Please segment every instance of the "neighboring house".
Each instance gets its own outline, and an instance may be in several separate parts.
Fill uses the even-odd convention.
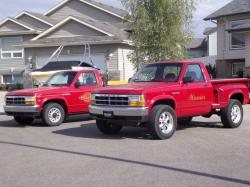
[[[191,58],[199,58],[207,56],[207,43],[206,38],[193,38],[189,43],[187,46],[188,52],[188,56]]]
[[[210,27],[206,28],[203,34],[207,37],[207,47],[208,45],[207,50],[208,48],[207,55],[210,56],[217,56],[217,27]]]
[[[120,9],[90,0],[65,0],[44,14],[29,12],[23,12],[14,18],[7,18],[0,23],[0,46],[1,50],[0,67],[0,75],[2,75],[2,83],[22,81],[21,74],[25,68],[30,67],[34,69],[39,69],[46,65],[49,58],[59,46],[64,45],[64,49],[58,59],[60,61],[68,61],[66,60],[80,61],[84,60],[83,57],[85,44],[90,44],[93,62],[101,69],[109,72],[113,80],[128,80],[134,74],[133,67],[128,58],[131,51],[131,47],[126,27],[124,23],[126,12]]]
[[[238,77],[244,70],[244,75],[248,77],[250,76],[250,14],[250,0],[234,0],[215,12],[205,18],[204,20],[209,20],[217,23],[217,39],[218,37],[217,46],[217,77],[222,78]]]

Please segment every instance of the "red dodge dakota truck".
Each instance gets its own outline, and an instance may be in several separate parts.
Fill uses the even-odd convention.
[[[211,80],[204,64],[199,62],[193,62],[181,61],[179,62],[160,62],[145,65],[134,77],[131,83],[127,85],[113,86],[95,90],[91,97],[92,103],[89,108],[90,113],[96,120],[97,126],[100,131],[106,134],[114,134],[119,132],[124,125],[131,125],[144,126],[148,127],[154,139],[166,139],[171,137],[175,131],[177,126],[177,122],[191,123],[192,117],[198,116],[211,117],[214,113],[220,116],[224,126],[230,128],[236,128],[241,125],[243,118],[243,110],[242,105],[249,104],[248,79],[237,79]]]
[[[94,89],[99,88],[103,86],[103,81],[97,69],[91,68],[77,68],[74,70],[62,71],[55,74],[47,81],[43,87],[39,88],[29,89],[11,92],[6,95],[6,104],[4,107],[5,112],[7,115],[14,116],[14,118],[18,123],[23,125],[31,123],[35,118],[40,118],[49,126],[58,126],[65,120],[68,115],[84,113],[88,113],[89,112],[88,108],[91,101],[91,93]]]

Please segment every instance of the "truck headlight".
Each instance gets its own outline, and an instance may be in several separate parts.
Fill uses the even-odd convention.
[[[94,105],[96,104],[96,97],[95,99],[96,95],[95,94],[91,94],[91,104]]]
[[[144,107],[146,103],[145,102],[145,96],[143,95],[132,95],[130,96],[129,97],[129,106],[136,107]]]
[[[30,105],[36,105],[37,104],[36,99],[36,97],[34,96],[28,96],[30,97],[25,97],[25,104]]]

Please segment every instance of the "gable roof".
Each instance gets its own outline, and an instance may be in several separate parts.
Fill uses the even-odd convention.
[[[78,18],[71,16],[68,17],[57,24],[31,40],[37,40],[51,33],[62,26],[63,25],[72,20],[77,22],[90,28],[100,32],[104,34],[109,36],[113,36],[114,35],[109,32],[107,27],[102,27],[99,25],[95,23],[99,21],[89,22],[95,20],[90,18],[88,19]],[[101,25],[104,26],[104,25],[105,24]]]
[[[91,0],[77,0],[79,1],[100,10],[117,17],[123,19],[127,13],[126,11],[112,6],[107,5]],[[67,3],[73,0],[64,0],[56,6],[51,9],[44,14],[46,16],[47,16],[53,12],[57,10],[63,6]]]
[[[1,22],[0,23],[0,27],[4,24],[9,21],[14,23],[20,26],[29,30],[34,30],[36,29],[32,26],[28,24],[14,18],[8,17]]]
[[[48,17],[43,15],[43,14],[36,13],[34,12],[24,11],[22,12],[15,17],[15,19],[18,19],[24,15],[26,15],[33,18],[34,19],[35,19],[50,26],[52,26],[56,24],[58,22]]]
[[[250,13],[250,1],[248,0],[233,0],[233,1],[229,3],[215,12],[211,14],[205,18],[203,19],[206,20],[211,20],[218,19],[220,17],[234,15],[242,14],[246,13]]]

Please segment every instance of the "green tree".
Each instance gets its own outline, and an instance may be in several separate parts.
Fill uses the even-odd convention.
[[[186,57],[186,45],[189,41],[192,35],[191,30],[192,15],[194,8],[194,0],[122,0],[123,4],[129,13],[127,16],[128,24],[129,29],[131,30],[130,35],[130,39],[133,41],[134,51],[131,55],[131,59],[134,66],[137,69],[143,64],[147,62],[172,59],[182,59]]]

